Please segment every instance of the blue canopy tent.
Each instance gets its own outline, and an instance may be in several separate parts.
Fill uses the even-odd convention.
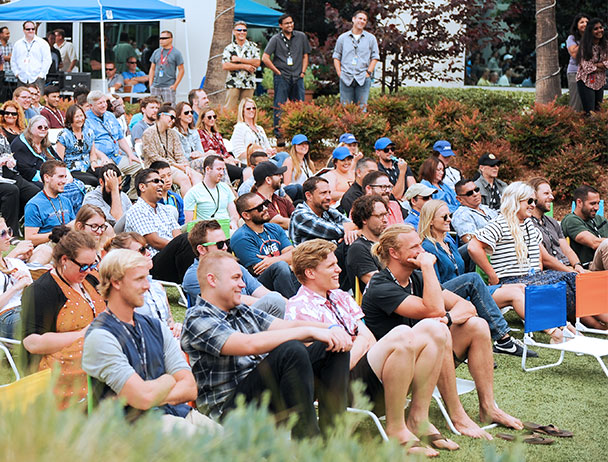
[[[17,0],[10,3],[0,5],[0,21],[23,21],[28,20],[46,22],[75,21],[84,22],[99,22],[101,26],[101,48],[105,49],[105,40],[103,22],[108,21],[127,21],[131,22],[173,19],[180,19],[185,21],[185,12],[183,8],[177,7],[158,0],[140,0],[129,2],[121,0]],[[104,88],[106,79],[105,70],[105,54],[102,52],[102,78]],[[186,53],[187,66],[190,70],[189,53]],[[188,77],[190,81],[190,71]]]
[[[245,21],[249,26],[268,27],[278,27],[278,19],[283,13],[277,11],[273,9],[258,3],[252,0],[235,0],[235,11],[234,15],[235,21],[240,20]]]

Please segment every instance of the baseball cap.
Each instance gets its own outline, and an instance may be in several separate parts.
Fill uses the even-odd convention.
[[[499,165],[503,162],[502,161],[498,159],[495,155],[490,153],[487,153],[482,155],[479,159],[478,164],[479,166],[483,165],[486,166],[494,166]]]
[[[448,141],[444,140],[438,140],[433,146],[433,150],[445,157],[454,156],[455,154],[452,150],[451,145]]]
[[[279,167],[273,162],[269,161],[264,161],[259,164],[254,168],[253,172],[253,176],[256,184],[260,184],[264,181],[266,177],[275,175],[282,174],[287,170],[287,166]]]
[[[296,145],[301,144],[305,142],[309,142],[308,138],[303,134],[296,134],[292,139],[291,143],[292,145]]]
[[[339,141],[341,143],[349,144],[358,142],[357,141],[357,140],[353,134],[349,133],[345,133],[340,136]]]
[[[415,183],[407,189],[403,197],[406,200],[410,200],[417,196],[425,197],[430,196],[438,191],[435,189],[420,183]]]
[[[376,150],[380,150],[384,149],[388,146],[390,145],[394,145],[394,143],[387,137],[382,137],[375,142],[374,147]]]
[[[332,153],[332,156],[334,159],[341,160],[345,159],[347,157],[353,157],[353,155],[347,147],[343,146],[334,149]]]

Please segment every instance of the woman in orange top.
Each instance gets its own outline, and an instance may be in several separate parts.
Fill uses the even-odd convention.
[[[55,393],[59,400],[59,406],[64,409],[72,399],[81,400],[87,395],[86,375],[81,368],[82,349],[85,331],[96,316],[105,310],[105,302],[88,279],[90,271],[95,269],[97,265],[96,243],[89,234],[81,231],[71,231],[60,239],[53,249],[53,269],[43,275],[25,290],[22,298],[23,342],[27,364],[31,369],[41,370],[57,366],[60,370],[60,376],[55,387]]]

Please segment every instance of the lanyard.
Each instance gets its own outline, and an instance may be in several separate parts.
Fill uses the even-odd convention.
[[[354,332],[351,332],[346,323],[344,319],[339,312],[339,308],[331,298],[330,295],[330,291],[327,294],[327,300],[325,304],[334,315],[335,317],[345,330],[351,337],[356,337],[358,334],[358,326],[355,326]]]
[[[163,67],[167,63],[169,55],[170,55],[173,49],[173,47],[171,47],[171,48],[165,56],[163,58],[163,49],[161,49],[160,54],[160,66]]]
[[[394,282],[398,285],[404,290],[409,287],[409,293],[411,296],[412,292],[412,288],[413,288],[411,276],[408,280],[408,285],[404,287],[405,286],[402,286],[394,275],[388,267],[386,267],[386,269]]]
[[[144,336],[143,331],[133,317],[134,324],[134,328],[141,340],[141,347],[133,334],[121,320],[108,308],[107,310],[112,317],[118,322],[125,332],[135,345],[137,350],[140,357],[141,362],[143,366],[144,380],[147,380],[147,364],[146,345]]]
[[[60,215],[54,204],[52,200],[43,189],[42,191],[44,195],[49,201],[53,209],[56,216]],[[61,213],[61,221],[62,225],[65,225],[64,212],[60,195],[58,195],[57,198],[59,200],[59,204]]]
[[[217,203],[206,184],[205,185],[204,181],[201,182],[208,193],[213,202],[216,207],[214,212],[213,213],[209,218],[213,218],[217,212],[219,208],[220,200],[220,191],[218,186],[216,184],[217,196]]]
[[[166,159],[167,158],[169,158],[169,156],[166,145],[162,142],[162,141],[158,127],[159,126],[155,124],[156,130],[159,140],[160,143],[164,150]],[[166,139],[165,143],[168,144],[168,129],[165,133],[166,135]]]
[[[280,35],[286,47],[287,51],[288,57],[291,57],[290,43],[291,39],[288,40],[285,36],[283,32],[281,32]],[[293,39],[293,34],[292,37]]]
[[[355,55],[358,55],[358,47],[360,43],[361,38],[363,37],[363,32],[360,36],[359,39],[355,39],[354,35],[350,31],[349,36],[350,37],[354,49]]]
[[[62,128],[65,124],[63,115],[60,110],[57,110],[57,112],[48,106],[44,106],[56,120],[57,122],[61,124]]]
[[[108,134],[110,137],[113,143],[116,144],[117,142],[117,141],[109,130],[104,123],[103,116],[101,117],[99,117],[93,113],[94,116],[99,120],[100,124]]]
[[[26,49],[27,55],[29,55],[30,54],[33,47],[35,43],[35,39],[28,45],[27,39],[26,41],[24,38],[24,42]]]

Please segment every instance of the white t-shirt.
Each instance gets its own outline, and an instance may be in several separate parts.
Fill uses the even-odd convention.
[[[15,268],[19,271],[25,271],[29,273],[29,270],[25,263],[21,260],[16,258],[4,258],[8,269],[11,270]],[[5,305],[0,307],[0,314],[4,311],[21,305],[21,300],[23,289],[15,293]],[[0,273],[0,287],[3,294],[14,285],[16,281],[10,274]]]

